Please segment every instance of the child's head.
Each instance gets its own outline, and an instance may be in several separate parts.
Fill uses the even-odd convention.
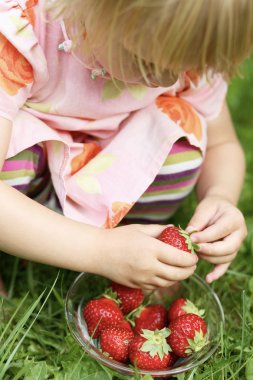
[[[192,70],[202,73],[209,71],[220,72],[229,77],[235,73],[239,65],[251,52],[253,48],[253,0],[70,0],[57,0],[53,2],[56,14],[62,15],[68,27],[74,26],[73,30],[78,31],[79,43],[87,53],[94,57],[94,66],[97,62],[103,67],[115,78],[121,79],[127,82],[139,82],[144,80],[148,84],[155,84],[165,86],[171,85],[181,71]],[[82,38],[84,31],[87,38]]]

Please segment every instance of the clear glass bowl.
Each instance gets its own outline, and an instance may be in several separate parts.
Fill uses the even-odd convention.
[[[208,343],[203,349],[187,358],[179,359],[172,367],[162,370],[152,370],[154,371],[139,370],[140,375],[149,374],[154,377],[164,378],[181,373],[185,372],[203,363],[210,358],[213,353],[217,350],[220,340],[220,336],[224,322],[224,315],[221,303],[215,292],[206,284],[202,278],[195,274],[186,280],[181,282],[178,290],[171,296],[166,295],[163,302],[167,307],[175,298],[182,297],[186,297],[196,304],[198,308],[205,309],[205,317],[208,327]],[[101,363],[125,375],[132,375],[137,372],[128,365],[110,359],[101,353],[98,346],[98,341],[90,337],[88,333],[87,328],[82,312],[84,305],[91,299],[101,294],[109,282],[109,280],[95,274],[82,273],[76,279],[71,286],[67,294],[65,302],[65,313],[69,329],[73,336],[88,354]],[[159,296],[156,303],[161,303],[161,299]]]

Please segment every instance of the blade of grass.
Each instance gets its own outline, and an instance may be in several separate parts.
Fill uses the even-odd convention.
[[[10,299],[13,297],[13,292],[16,279],[17,275],[17,271],[19,260],[19,258],[15,257],[14,260],[12,273],[10,285],[8,292],[7,298]]]
[[[242,293],[242,326],[241,343],[240,357],[239,362],[239,368],[241,365],[242,359],[244,346],[245,330],[246,312],[246,299],[245,290],[243,290]]]
[[[2,367],[5,360],[8,356],[12,350],[14,344],[18,336],[20,335],[25,324],[39,303],[45,291],[43,291],[41,295],[38,298],[31,306],[17,324],[13,330],[0,349],[0,358],[1,356],[0,363],[0,369],[1,367],[0,374],[0,378],[1,380],[1,375],[4,367]]]
[[[0,344],[6,332],[10,326],[13,320],[22,306],[26,299],[29,293],[27,293],[21,301],[16,309],[16,310],[5,327],[0,337]],[[2,353],[2,347],[4,346],[1,346],[0,351],[0,357]],[[5,342],[6,344],[6,341]]]
[[[35,322],[37,319],[40,313],[47,301],[50,296],[55,285],[58,279],[59,273],[59,271],[57,275],[57,276],[47,295],[38,312],[18,343],[14,349],[6,362],[3,367],[0,371],[0,380],[3,379],[8,367],[19,348]],[[40,300],[45,292],[45,289],[42,293],[30,308],[29,313],[25,313],[26,318],[26,322],[28,320],[33,311],[36,307],[40,301]],[[18,335],[22,332],[20,331],[19,331],[17,335]],[[14,339],[14,343],[16,339],[16,337],[15,336]],[[12,344],[10,344],[10,347],[12,347]],[[10,352],[10,349],[6,350]],[[1,362],[3,363],[3,361],[1,358]]]

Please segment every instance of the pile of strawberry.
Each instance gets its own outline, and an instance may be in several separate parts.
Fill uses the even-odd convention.
[[[134,289],[112,282],[100,298],[90,300],[84,307],[83,314],[90,336],[94,339],[98,339],[101,352],[108,357],[122,363],[130,363],[140,369],[151,370],[157,370],[171,367],[179,357],[184,358],[200,350],[207,342],[207,326],[203,316],[205,310],[199,310],[190,300],[183,298],[176,299],[167,310],[163,304],[148,304],[144,298],[144,292],[140,289]],[[174,234],[180,230],[173,226],[165,229],[159,239],[166,242]],[[187,247],[188,241],[184,248],[191,252],[193,247]]]

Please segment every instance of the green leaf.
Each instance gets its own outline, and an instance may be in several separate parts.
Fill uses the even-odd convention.
[[[247,361],[245,370],[245,374],[246,380],[253,380],[253,359],[251,356],[250,360]]]
[[[30,368],[27,375],[25,375],[24,380],[45,380],[47,375],[47,367],[46,362],[40,362],[31,368]]]

